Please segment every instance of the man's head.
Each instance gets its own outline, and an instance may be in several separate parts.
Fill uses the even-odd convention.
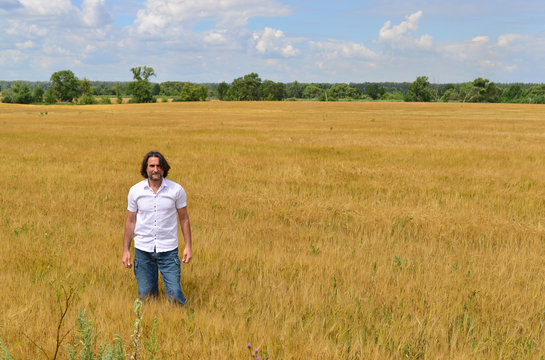
[[[153,180],[159,180],[158,176],[163,177],[167,177],[170,166],[167,161],[162,154],[156,151],[151,151],[145,155],[141,167],[141,175],[145,178],[150,178]]]

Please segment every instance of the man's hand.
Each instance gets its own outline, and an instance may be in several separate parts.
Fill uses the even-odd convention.
[[[131,262],[130,261],[130,252],[124,252],[123,255],[122,259],[123,265],[127,268],[131,268],[132,266]]]
[[[135,226],[136,222],[137,213],[135,212],[127,211],[127,216],[124,228],[124,232],[123,251],[122,259],[123,265],[127,268],[131,268],[132,264],[131,265],[130,252],[130,246],[134,233]]]
[[[185,247],[183,252],[182,261],[184,263],[188,263],[192,260],[191,239],[191,231],[189,218],[187,210],[187,207],[183,207],[178,209],[178,214],[185,243]]]
[[[191,248],[185,247],[183,253],[182,262],[184,263],[188,263],[191,261],[192,257],[192,253]]]

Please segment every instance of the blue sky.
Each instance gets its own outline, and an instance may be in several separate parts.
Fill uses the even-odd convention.
[[[131,81],[130,67],[144,65],[153,67],[158,75],[152,81],[229,82],[252,71],[258,73],[263,80],[337,83],[346,82],[412,81],[423,74],[436,83],[463,82],[482,76],[496,82],[545,82],[545,3],[541,0],[497,1],[487,0],[413,0],[354,1],[261,0],[0,0],[0,22],[3,28],[0,38],[0,80],[48,80],[53,72],[70,68],[80,79]]]

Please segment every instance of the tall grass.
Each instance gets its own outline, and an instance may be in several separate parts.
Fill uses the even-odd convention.
[[[60,285],[77,289],[79,308],[87,309],[96,327],[127,340],[132,334],[133,300],[137,293],[134,275],[121,265],[122,232],[128,188],[139,180],[139,161],[152,148],[163,152],[173,167],[168,177],[182,184],[188,193],[194,243],[192,264],[182,266],[182,286],[190,305],[184,310],[171,306],[165,298],[143,304],[148,318],[157,318],[157,337],[167,358],[248,358],[248,342],[272,359],[441,358],[538,358],[545,354],[543,331],[545,319],[545,250],[543,216],[545,212],[544,119],[542,106],[485,104],[327,103],[237,103],[209,102],[77,107],[0,105],[0,156],[5,167],[1,190],[0,334],[14,358],[32,358],[36,349],[26,338],[43,339],[44,349],[55,349],[56,290]],[[69,313],[66,322],[75,324],[77,313]]]

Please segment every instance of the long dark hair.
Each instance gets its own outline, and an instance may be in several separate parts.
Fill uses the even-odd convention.
[[[147,169],[148,163],[148,159],[152,157],[155,157],[159,159],[159,163],[164,173],[163,172],[163,177],[165,178],[167,177],[170,166],[165,158],[160,152],[156,151],[149,151],[144,157],[141,167],[141,174],[144,178],[148,178]]]

